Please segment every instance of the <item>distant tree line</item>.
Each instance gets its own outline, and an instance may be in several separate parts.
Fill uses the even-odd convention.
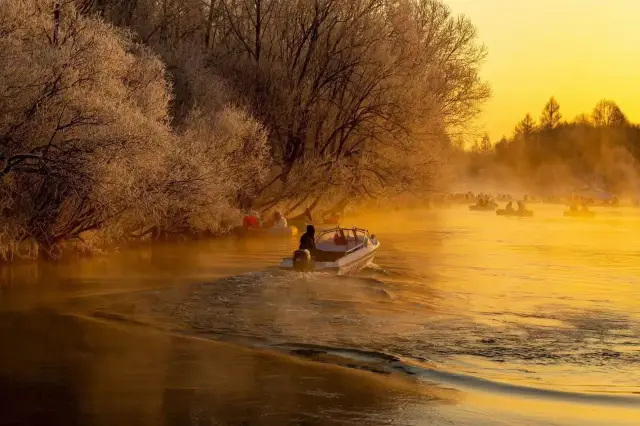
[[[515,127],[511,137],[503,137],[493,146],[486,135],[472,147],[476,159],[471,164],[476,170],[480,167],[491,168],[506,167],[515,178],[520,178],[535,184],[547,185],[552,187],[559,184],[597,182],[612,191],[624,191],[637,190],[638,175],[640,160],[640,127],[630,122],[617,104],[610,100],[602,100],[597,103],[590,114],[582,114],[569,121],[563,120],[559,103],[552,96],[545,106],[537,122],[528,112]]]
[[[438,0],[0,0],[0,256],[6,259],[20,253],[26,242],[53,257],[70,239],[90,249],[97,244],[166,235],[216,233],[241,209],[252,207],[264,210],[277,206],[288,212],[334,197],[376,197],[428,187],[449,145],[449,138],[475,117],[490,91],[477,72],[486,54],[469,19],[455,15]]]

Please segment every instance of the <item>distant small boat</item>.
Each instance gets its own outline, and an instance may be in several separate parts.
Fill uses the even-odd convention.
[[[496,212],[497,215],[502,216],[524,217],[531,217],[534,215],[533,211],[529,210],[511,210],[511,211],[504,209],[498,209]]]
[[[370,235],[368,230],[356,228],[345,228],[338,227],[320,231],[315,241],[316,249],[313,255],[307,250],[296,250],[291,257],[283,259],[280,264],[281,269],[303,272],[334,272],[340,275],[344,275],[357,272],[370,264],[381,244],[374,235]]]

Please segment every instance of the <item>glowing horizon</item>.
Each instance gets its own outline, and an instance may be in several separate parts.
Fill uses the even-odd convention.
[[[481,71],[482,77],[490,83],[493,94],[479,120],[479,126],[488,132],[494,142],[504,135],[511,136],[516,123],[529,113],[537,120],[547,100],[553,95],[560,104],[563,118],[569,120],[582,113],[590,113],[599,99],[610,99],[616,102],[631,121],[640,122],[640,86],[634,83],[640,79],[640,33],[637,29],[640,4],[637,0],[602,1],[598,0],[538,0],[534,2],[518,0],[445,0],[455,13],[467,15],[477,28],[480,40],[487,46],[489,55]]]

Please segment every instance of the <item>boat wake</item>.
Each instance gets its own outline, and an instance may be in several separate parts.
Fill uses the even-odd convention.
[[[640,361],[640,336],[635,319],[606,311],[562,311],[555,305],[540,307],[534,315],[505,311],[474,313],[475,317],[464,312],[447,310],[441,295],[423,284],[411,286],[402,278],[373,267],[356,276],[339,276],[329,273],[299,273],[274,269],[243,274],[185,287],[94,297],[88,304],[86,314],[104,321],[115,321],[150,327],[186,336],[217,340],[282,352],[295,357],[383,374],[394,374],[453,387],[466,387],[505,393],[520,392],[523,396],[557,398],[580,402],[600,402],[604,404],[639,404],[637,374],[631,367]],[[548,381],[546,371],[565,371],[568,367],[582,378],[588,374],[601,385],[589,386]],[[605,374],[612,369],[625,373],[629,379],[610,385]],[[528,387],[535,382],[541,387]]]
[[[337,348],[315,345],[279,344],[271,347],[294,356],[306,358],[319,362],[327,362],[350,368],[364,370],[380,374],[392,374],[396,373],[411,376],[423,381],[448,386],[473,390],[479,390],[510,395],[516,394],[526,397],[551,399],[575,403],[617,405],[637,408],[640,401],[640,394],[591,393],[563,391],[518,385],[490,380],[471,375],[444,370],[434,365],[425,365],[424,360],[404,359],[385,353],[345,348]]]
[[[437,386],[454,389],[505,395],[510,397],[517,396],[535,399],[546,399],[551,401],[593,405],[605,405],[637,409],[640,403],[640,392],[622,393],[585,392],[560,390],[509,383],[488,379],[447,369],[443,365],[418,357],[401,357],[384,352],[354,348],[290,342],[276,343],[246,335],[187,332],[177,332],[183,338],[200,338],[220,340],[261,350],[273,351],[293,357],[321,363],[383,375],[394,375],[417,381],[427,386]],[[139,326],[144,324],[117,314],[97,314],[92,317],[100,321],[126,323]]]

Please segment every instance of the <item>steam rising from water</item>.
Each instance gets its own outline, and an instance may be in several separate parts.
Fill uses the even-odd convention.
[[[162,288],[69,300],[64,308],[110,321],[119,320],[201,338],[224,340],[286,352],[299,357],[387,374],[400,374],[460,385],[500,390],[488,383],[572,394],[622,394],[625,398],[639,392],[640,321],[637,255],[640,245],[635,236],[640,224],[634,212],[623,208],[608,216],[603,209],[593,221],[574,221],[561,216],[562,207],[537,206],[535,218],[513,219],[468,211],[465,207],[436,211],[416,211],[391,217],[365,217],[356,221],[378,235],[382,245],[375,266],[354,277],[337,277],[327,274],[301,274],[274,269],[280,258],[289,254],[296,241],[227,241],[159,248],[120,265],[112,260],[94,270],[86,266],[84,276],[108,276],[122,284],[122,276],[144,276],[147,284],[156,279]],[[225,278],[214,274],[221,269],[229,272]]]

